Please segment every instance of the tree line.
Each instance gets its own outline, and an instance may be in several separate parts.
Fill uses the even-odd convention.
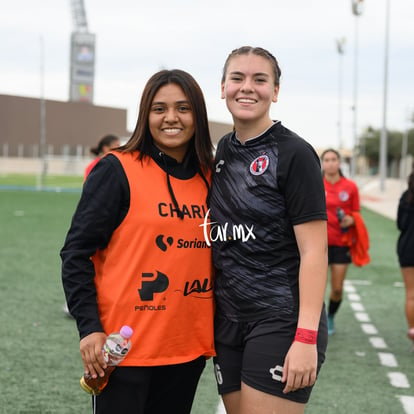
[[[386,153],[387,157],[387,165],[395,164],[399,164],[403,155],[410,155],[414,157],[414,129],[410,129],[404,132],[398,131],[387,131],[387,149]],[[381,130],[368,127],[359,138],[358,148],[357,149],[359,156],[365,157],[370,168],[377,169],[379,162]],[[404,142],[405,140],[406,150],[404,150]]]

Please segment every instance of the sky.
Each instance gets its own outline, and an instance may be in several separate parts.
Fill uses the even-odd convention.
[[[300,135],[317,148],[338,147],[352,148],[355,142],[355,134],[360,135],[368,126],[381,130],[384,120],[388,129],[402,131],[409,126],[408,117],[414,110],[414,0],[390,0],[388,50],[386,59],[386,32],[387,0],[365,0],[362,14],[356,18],[351,11],[352,0],[211,0],[202,2],[198,0],[116,0],[84,0],[89,32],[96,35],[94,104],[127,109],[128,129],[134,130],[142,90],[149,77],[162,68],[180,68],[192,74],[203,89],[210,121],[232,123],[232,119],[220,94],[220,81],[224,62],[231,50],[244,45],[265,47],[276,56],[282,71],[279,99],[271,108],[271,116]],[[0,94],[5,94],[68,101],[69,95],[70,37],[75,28],[72,19],[71,2],[67,0],[0,0]],[[336,42],[344,37],[344,54],[338,53]]]

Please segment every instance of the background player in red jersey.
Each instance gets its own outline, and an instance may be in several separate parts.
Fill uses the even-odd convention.
[[[359,212],[360,208],[359,194],[357,186],[353,181],[343,176],[340,166],[340,156],[339,152],[333,149],[327,149],[322,153],[321,158],[325,191],[328,220],[328,260],[330,272],[330,288],[328,312],[328,334],[331,335],[335,333],[334,322],[334,317],[341,303],[343,295],[343,285],[351,258],[350,250],[343,236],[355,222],[352,216],[352,212]]]
[[[101,138],[96,147],[90,148],[90,152],[96,156],[96,158],[88,164],[85,170],[84,177],[84,181],[91,171],[101,158],[110,151],[120,146],[121,143],[120,138],[115,135],[109,134]]]

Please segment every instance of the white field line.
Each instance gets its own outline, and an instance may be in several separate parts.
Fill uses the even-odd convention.
[[[365,310],[365,309],[362,303],[358,302],[351,302],[350,304],[353,310],[357,312],[364,312]]]
[[[363,323],[362,322],[361,327],[363,331],[363,332],[369,335],[377,335],[378,333],[378,331],[376,327],[372,324]]]
[[[392,367],[397,367],[398,365],[397,361],[394,355],[395,354],[389,353],[379,352],[378,354],[380,361],[383,366]]]
[[[386,349],[387,347],[387,346],[383,338],[379,337],[370,337],[369,340],[374,348],[381,349]]]
[[[351,306],[354,311],[356,319],[362,322],[368,322],[363,319],[369,319],[369,314],[362,312],[363,306],[359,304],[361,298],[356,292],[354,285],[368,285],[372,282],[358,281],[345,281],[346,291],[347,291]],[[387,375],[391,385],[396,388],[410,388],[409,382],[405,374],[400,372],[388,372]],[[378,352],[378,356],[382,365],[388,367],[396,368],[399,365],[393,353]],[[397,396],[404,408],[405,414],[414,414],[414,397],[410,396]],[[383,338],[376,336],[372,336],[368,338],[373,347],[379,349],[386,349],[387,346]],[[377,335],[378,333],[377,329],[373,324],[367,323],[361,323],[361,327],[364,333],[368,335]],[[401,285],[395,282],[394,287],[401,287]]]
[[[222,398],[220,398],[219,403],[217,407],[216,412],[215,414],[226,414],[226,412],[223,402],[222,403]]]
[[[410,396],[398,396],[398,397],[402,404],[404,408],[406,414],[414,414],[414,397]]]
[[[355,312],[355,316],[358,321],[363,322],[370,322],[370,318],[368,314],[365,312]]]
[[[346,279],[345,284],[348,285],[346,284],[355,285],[371,285],[372,283],[371,281],[363,280],[357,280],[347,281]]]
[[[410,385],[407,378],[405,374],[398,372],[389,372],[388,375],[390,381],[393,386],[399,388],[410,388]]]
[[[352,293],[348,294],[348,299],[352,302],[359,302],[361,299],[359,295],[355,293]]]
[[[349,284],[345,283],[344,286],[344,291],[348,293],[354,293],[356,292],[356,288],[351,284]]]

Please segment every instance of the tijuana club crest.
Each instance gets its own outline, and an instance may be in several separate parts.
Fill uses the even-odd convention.
[[[260,175],[264,173],[267,169],[269,165],[269,157],[266,155],[262,155],[253,160],[253,161],[250,166],[250,172],[254,175]]]

